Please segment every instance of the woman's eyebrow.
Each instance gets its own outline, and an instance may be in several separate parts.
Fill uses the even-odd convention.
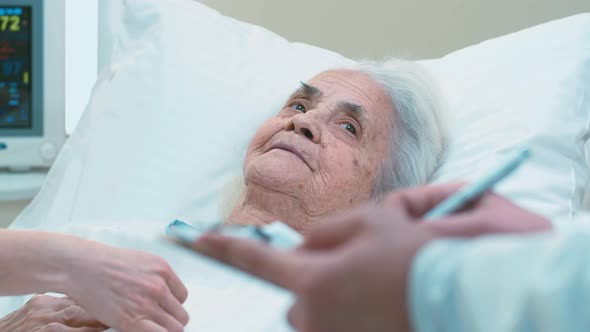
[[[353,116],[360,122],[361,122],[361,126],[365,127],[368,122],[368,113],[364,107],[360,105],[350,101],[339,101],[336,108],[344,110],[347,113]]]
[[[318,88],[311,85],[307,84],[303,82],[300,82],[301,86],[300,89],[302,89],[304,93],[310,96],[310,97],[319,98],[323,96],[323,92]]]
[[[310,100],[318,100],[322,98],[324,94],[321,90],[316,87],[313,86],[305,83],[304,82],[300,82],[301,86],[290,96],[290,99],[298,98],[302,98]]]

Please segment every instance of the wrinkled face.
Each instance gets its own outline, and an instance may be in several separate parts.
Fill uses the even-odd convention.
[[[347,70],[336,70],[322,73],[295,91],[276,115],[265,122],[257,131],[248,148],[244,164],[244,174],[247,186],[259,186],[269,191],[286,194],[299,200],[302,207],[312,216],[320,216],[337,212],[356,206],[370,199],[381,164],[389,156],[393,106],[379,84],[362,72]]]

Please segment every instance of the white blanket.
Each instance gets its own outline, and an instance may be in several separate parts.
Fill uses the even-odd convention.
[[[57,230],[119,247],[138,249],[156,254],[166,259],[185,284],[189,291],[189,296],[185,306],[191,318],[185,331],[212,332],[234,332],[238,331],[269,332],[291,331],[286,320],[286,312],[293,299],[289,293],[230,268],[167,242],[162,237],[165,223],[160,227],[156,227],[154,222],[137,221],[128,223],[119,227],[98,227],[83,223],[67,226]],[[12,297],[8,298],[0,298],[0,314],[5,315],[23,305],[29,297]]]

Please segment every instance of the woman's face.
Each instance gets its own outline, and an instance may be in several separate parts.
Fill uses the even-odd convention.
[[[247,186],[259,186],[268,191],[286,194],[297,199],[308,214],[320,216],[344,210],[368,201],[372,194],[381,165],[390,152],[390,141],[394,109],[380,85],[364,73],[350,70],[337,70],[322,73],[294,92],[279,112],[260,126],[249,145],[244,164],[244,174]]]

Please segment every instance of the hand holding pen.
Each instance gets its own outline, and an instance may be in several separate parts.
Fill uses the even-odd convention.
[[[263,241],[223,236],[219,233],[210,233],[201,237],[193,246],[195,250],[292,291],[297,298],[288,315],[289,321],[296,329],[304,331],[362,331],[369,325],[372,331],[409,331],[411,326],[407,300],[408,278],[411,265],[418,251],[430,242],[445,236],[474,236],[491,232],[527,232],[548,230],[551,224],[545,219],[520,208],[488,190],[496,183],[507,176],[528,157],[528,151],[522,150],[470,185],[450,184],[412,188],[390,194],[380,206],[367,207],[318,223],[305,235],[303,243],[296,250],[286,251],[270,247]]]
[[[406,300],[409,270],[417,252],[428,243],[444,236],[468,236],[481,234],[485,231],[502,232],[546,230],[550,224],[543,218],[519,208],[508,201],[490,192],[486,192],[462,210],[432,222],[422,222],[426,213],[462,188],[461,183],[419,187],[390,194],[381,206],[364,208],[317,224],[305,235],[303,244],[296,249],[288,251],[273,248],[261,241],[224,236],[218,233],[205,234],[192,246],[195,250],[292,291],[297,299],[288,316],[290,323],[297,329],[303,331],[362,331],[371,325],[371,331],[410,331],[410,322]]]

